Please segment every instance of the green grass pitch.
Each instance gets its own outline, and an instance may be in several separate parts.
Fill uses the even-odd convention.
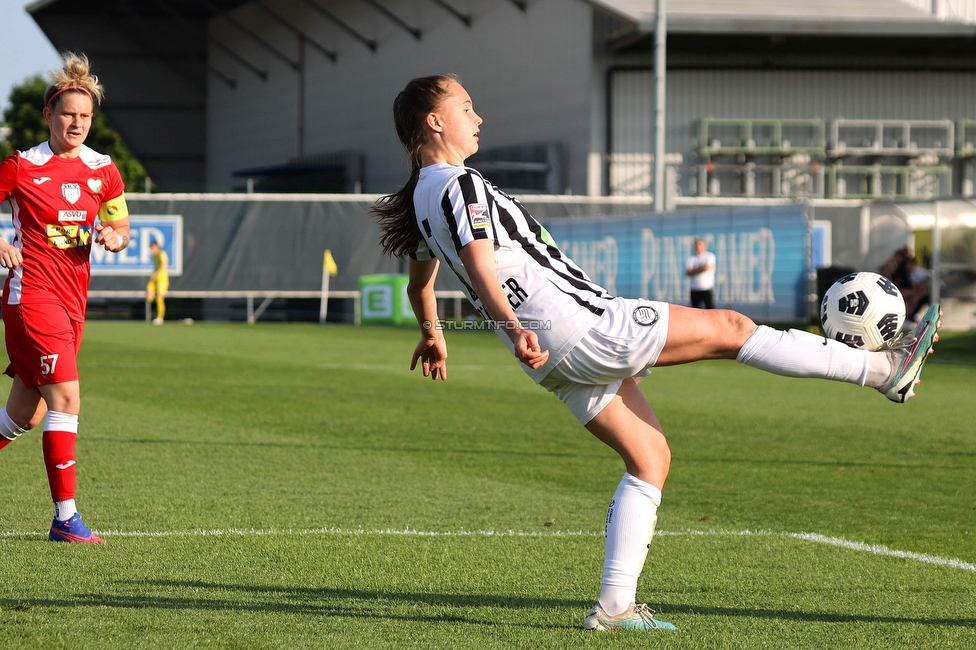
[[[79,439],[79,505],[88,523],[109,541],[98,547],[45,542],[51,514],[38,430],[0,451],[0,637],[1,648],[798,648],[976,648],[976,334],[945,335],[924,375],[917,400],[895,406],[874,391],[830,382],[779,378],[730,362],[712,362],[657,370],[642,384],[669,437],[674,459],[638,596],[679,628],[677,633],[584,633],[580,623],[599,591],[605,508],[624,468],[618,458],[581,428],[559,401],[531,383],[493,334],[450,332],[449,381],[433,383],[406,369],[417,335],[411,330],[294,324],[173,324],[153,328],[136,322],[90,322],[80,359],[83,403]]]

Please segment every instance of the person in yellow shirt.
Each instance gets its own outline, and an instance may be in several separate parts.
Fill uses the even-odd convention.
[[[157,315],[153,321],[153,325],[162,325],[165,314],[165,303],[164,298],[169,286],[168,267],[168,256],[154,239],[150,244],[155,269],[149,280],[146,290],[146,301],[151,302],[155,300],[157,308]]]

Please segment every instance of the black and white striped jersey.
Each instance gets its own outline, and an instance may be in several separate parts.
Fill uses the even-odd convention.
[[[513,198],[490,184],[475,169],[440,163],[422,168],[414,196],[416,215],[424,241],[413,256],[419,260],[438,258],[442,266],[452,274],[475,307],[487,318],[479,298],[475,293],[458,254],[465,245],[477,239],[491,239],[495,245],[495,269],[497,278],[522,325],[536,332],[542,348],[550,351],[549,361],[541,368],[534,371],[523,365],[523,369],[538,382],[567,354],[602,315],[611,296],[559,250],[546,230]],[[511,350],[513,346],[505,332],[499,331],[501,337]]]

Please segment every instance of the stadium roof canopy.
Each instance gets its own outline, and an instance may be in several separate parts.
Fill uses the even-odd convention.
[[[211,18],[244,4],[245,0],[41,0],[25,7],[57,50],[84,52],[95,63],[95,71],[106,86],[104,112],[162,190],[192,190],[201,188],[205,174],[205,122],[208,74],[232,86],[236,83],[208,63],[208,23]]]
[[[976,35],[976,15],[976,4],[970,0],[941,0],[941,4],[926,0],[668,0],[666,6],[668,31],[679,33],[826,34],[899,35],[922,36]],[[641,31],[653,31],[656,0],[589,0],[592,4],[603,7],[631,22]],[[932,7],[943,7],[941,15],[932,11]],[[954,6],[964,11],[953,12]]]
[[[245,41],[294,67],[294,63],[236,17],[236,9],[250,3],[274,24],[269,0],[38,0],[26,8],[57,50],[85,52],[95,63],[95,70],[107,87],[104,111],[162,191],[200,191],[206,179],[206,134],[208,82],[236,88],[238,82],[208,60],[208,52],[219,51],[258,77],[267,74],[249,62],[247,53],[226,45],[208,27],[216,19],[247,35]],[[668,0],[669,68],[675,67],[834,66],[921,66],[927,69],[976,69],[976,0]],[[608,43],[611,51],[644,53],[648,48],[654,24],[655,0],[584,0],[620,21]],[[391,0],[368,0],[362,7],[394,20]],[[428,0],[470,25],[470,17],[461,12],[458,0]],[[529,10],[534,0],[501,0]],[[309,43],[331,58],[336,56],[310,38]],[[932,15],[932,6],[948,8],[947,15]],[[378,45],[359,34],[357,39],[371,49]],[[331,0],[301,0],[324,8]]]

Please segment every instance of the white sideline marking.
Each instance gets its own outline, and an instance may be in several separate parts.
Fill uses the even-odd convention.
[[[502,531],[487,530],[431,531],[423,531],[412,529],[345,529],[328,527],[312,529],[199,529],[187,531],[141,531],[93,530],[96,534],[117,537],[145,537],[150,538],[167,537],[224,536],[277,536],[330,535],[355,535],[378,536],[382,535],[436,537],[602,537],[604,532],[570,531],[546,531],[542,532],[506,530]],[[0,532],[0,537],[43,536],[47,533],[13,532]]]
[[[538,538],[581,537],[585,538],[602,537],[605,533],[590,531],[548,531],[484,530],[424,531],[413,529],[345,529],[333,527],[310,529],[199,529],[187,531],[93,531],[98,534],[110,537],[154,538],[177,537],[234,536],[282,536],[341,535],[443,537],[507,537]],[[686,536],[781,536],[883,556],[893,557],[975,572],[976,565],[961,560],[889,548],[881,545],[868,544],[814,533],[799,533],[756,530],[720,531],[656,531],[655,536],[681,537]],[[0,538],[42,536],[47,533],[31,532],[0,531]]]
[[[880,545],[874,545],[851,541],[840,538],[829,537],[814,533],[787,533],[788,536],[817,543],[832,545],[878,555],[910,559],[921,562],[951,567],[968,571],[976,572],[976,565],[956,559],[893,549]]]

